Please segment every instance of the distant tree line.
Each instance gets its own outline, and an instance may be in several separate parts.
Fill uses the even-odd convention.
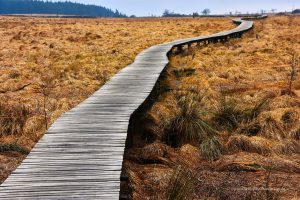
[[[300,9],[295,9],[295,11],[294,9],[292,13],[295,14],[300,14]]]
[[[87,5],[78,3],[74,3],[69,1],[61,2],[55,2],[39,0],[0,0],[0,14],[45,14],[68,15],[90,16],[97,17],[126,17],[126,15],[119,12],[118,10],[114,11],[108,8],[100,6],[92,5]]]
[[[166,9],[163,13],[162,17],[188,17],[192,16],[193,17],[197,17],[201,15],[197,12],[192,13],[194,14],[188,14],[190,15],[184,14],[176,13],[173,11],[168,10]],[[200,13],[203,15],[209,15],[211,13],[210,9],[207,8],[205,9]]]
[[[234,12],[236,13],[231,12],[221,15],[210,15],[211,10],[207,8],[206,8],[202,10],[200,14],[198,12],[194,12],[191,14],[186,14],[176,13],[167,9],[163,12],[162,17],[200,17],[201,15],[204,16],[209,16],[207,15],[214,16],[242,16],[246,15],[251,16],[257,16],[266,14],[271,13],[279,15],[288,13],[286,12],[277,12],[277,9],[272,9],[269,11],[261,9],[258,13],[248,13],[250,12],[244,13],[244,14],[238,11]],[[300,9],[296,9],[292,11],[292,14],[300,14]],[[291,13],[290,11],[289,13]]]
[[[176,13],[173,11],[168,10],[166,9],[163,13],[162,17],[181,17],[188,16],[183,14],[177,13]]]

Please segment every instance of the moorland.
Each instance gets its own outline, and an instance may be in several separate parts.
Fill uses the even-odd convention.
[[[213,19],[209,18],[193,19],[158,19],[79,19],[16,17],[2,17],[0,19],[0,132],[0,182],[4,181],[7,176],[17,167],[56,119],[63,113],[76,106],[98,89],[115,74],[133,61],[136,55],[144,49],[153,45],[184,38],[210,34],[234,27],[230,20],[221,18]]]
[[[228,42],[204,45],[185,49],[180,53],[174,54],[170,59],[170,63],[160,79],[160,83],[152,95],[155,101],[148,102],[132,120],[132,146],[128,147],[125,154],[124,171],[129,176],[129,187],[125,188],[134,199],[179,199],[299,199],[300,165],[300,120],[300,59],[300,17],[286,16],[271,16],[265,20],[255,21],[255,28],[238,39],[233,39]]]

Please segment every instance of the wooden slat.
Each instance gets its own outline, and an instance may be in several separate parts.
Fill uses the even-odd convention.
[[[14,200],[21,199],[40,199],[44,200],[51,199],[81,199],[85,200],[92,199],[108,200],[119,199],[120,183],[120,177],[128,125],[131,114],[147,99],[161,73],[168,63],[167,54],[173,47],[217,38],[226,37],[244,32],[252,28],[253,23],[249,21],[235,20],[235,22],[240,24],[237,28],[208,36],[180,40],[151,47],[140,53],[132,64],[122,70],[89,98],[76,107],[64,114],[56,121],[23,162],[0,187],[0,199],[10,199]]]

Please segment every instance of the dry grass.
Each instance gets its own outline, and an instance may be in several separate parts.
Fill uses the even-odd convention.
[[[191,144],[196,152],[193,156],[202,161],[193,163],[194,167],[184,160],[191,156],[171,147],[164,155],[164,159],[172,160],[176,166],[182,163],[184,167],[203,174],[198,180],[198,188],[197,199],[291,199],[299,196],[300,167],[299,163],[300,147],[299,135],[300,131],[300,81],[298,59],[300,52],[300,17],[293,17],[293,25],[290,25],[290,17],[270,17],[262,22],[255,22],[255,28],[241,39],[235,39],[225,43],[213,44],[196,48],[188,53],[173,56],[165,77],[161,84],[168,89],[162,92],[147,114],[151,116],[151,125],[159,128],[165,120],[176,118],[181,107],[176,103],[178,99],[187,98],[191,94],[204,94],[193,110],[197,110],[194,116],[205,113],[205,122],[219,132],[196,143],[189,141],[184,142]],[[164,143],[163,137],[157,137],[156,143]],[[270,174],[275,178],[270,182]],[[197,123],[194,118],[192,123]],[[202,132],[197,129],[198,134]]]
[[[184,38],[212,33],[233,27],[230,21],[223,19],[103,19],[59,19],[4,17],[0,17],[0,108],[0,144],[6,145],[13,144],[26,148],[31,149],[52,123],[62,114],[78,104],[98,89],[118,71],[132,62],[137,54],[144,49],[153,45]]]
[[[187,96],[180,98],[177,103],[179,110],[174,117],[170,118],[171,119],[166,120],[165,124],[166,130],[165,130],[167,135],[166,138],[167,143],[171,145],[176,147],[182,144],[188,143],[197,144],[205,139],[210,136],[211,136],[217,133],[211,125],[207,123],[205,117],[205,113],[199,109],[198,101],[197,103],[197,98],[192,95],[187,95]]]
[[[194,51],[193,59],[189,60],[179,55],[172,59],[172,65],[175,69],[190,66],[196,69],[195,73],[191,76],[182,77],[179,84],[181,88],[192,85],[199,86],[207,91],[207,100],[204,106],[208,110],[217,110],[212,116],[212,121],[219,127],[226,127],[224,130],[226,134],[231,135],[234,133],[244,134],[250,136],[258,136],[279,142],[281,141],[292,140],[298,143],[297,136],[300,123],[299,118],[299,109],[300,97],[297,84],[300,80],[297,74],[299,70],[298,68],[299,42],[300,38],[299,31],[300,17],[293,18],[294,26],[288,26],[288,17],[271,17],[263,22],[264,29],[257,22],[254,30],[246,35],[242,41],[237,40],[233,40],[225,44],[220,44],[210,45]],[[245,137],[240,137],[241,141],[247,143]],[[290,89],[292,92],[285,92]],[[276,30],[283,30],[279,32]]]
[[[46,127],[64,112],[73,107],[86,98],[102,85],[119,70],[131,63],[136,55],[144,49],[152,45],[183,38],[215,32],[231,27],[232,25],[224,19],[215,19],[211,24],[210,19],[197,20],[189,19],[74,19],[49,19],[0,17],[0,33],[1,37],[0,52],[1,91],[0,102],[9,102],[12,107],[19,104],[25,105],[32,111],[35,118],[44,118],[44,122],[39,125],[42,129]],[[13,140],[1,137],[0,141]],[[27,146],[32,147],[35,141]],[[44,130],[37,135],[42,136]],[[45,115],[49,118],[45,121]],[[25,133],[24,137],[29,136]]]
[[[15,144],[6,144],[4,145],[0,145],[0,153],[13,152],[18,152],[25,155],[29,154],[29,150],[20,146],[19,146]]]
[[[218,140],[216,137],[210,137],[208,138],[202,142],[200,146],[201,154],[205,159],[212,162],[213,161],[218,160],[221,155],[223,150],[223,146]]]
[[[170,200],[188,200],[193,199],[193,194],[195,190],[195,185],[194,187],[195,181],[195,176],[188,171],[181,168],[183,167],[179,167],[175,170],[174,171],[169,183],[169,188],[167,194],[167,199]]]
[[[229,138],[227,144],[226,143],[227,150],[232,152],[237,151],[243,151],[256,153],[261,154],[266,154],[270,152],[270,149],[268,143],[264,143],[264,141],[261,141],[260,138],[250,137],[243,135],[234,135]]]
[[[23,130],[26,122],[30,116],[30,111],[23,105],[11,105],[7,103],[5,104],[0,103],[0,137],[4,137],[8,135],[17,135],[23,133]]]

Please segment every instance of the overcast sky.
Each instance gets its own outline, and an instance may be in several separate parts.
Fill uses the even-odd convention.
[[[93,4],[100,5],[114,9],[117,9],[122,12],[128,15],[147,16],[152,14],[157,15],[161,15],[165,9],[168,9],[176,12],[189,14],[196,11],[201,12],[205,8],[209,8],[213,14],[220,14],[238,11],[245,12],[257,12],[262,9],[267,10],[276,9],[279,11],[290,11],[294,8],[300,8],[300,0],[71,0],[71,1],[84,3],[87,4]]]

